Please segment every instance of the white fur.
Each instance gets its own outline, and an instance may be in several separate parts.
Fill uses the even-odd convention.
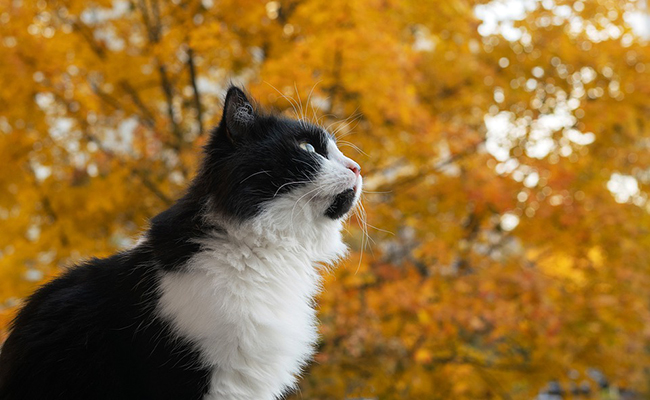
[[[161,278],[160,315],[171,323],[180,336],[190,339],[200,351],[204,365],[212,368],[211,386],[206,399],[235,400],[273,400],[295,386],[296,377],[312,355],[317,337],[317,322],[312,300],[320,288],[319,265],[333,263],[345,254],[346,248],[341,239],[342,221],[326,218],[324,213],[335,195],[350,187],[355,187],[357,200],[361,190],[361,177],[354,174],[348,167],[352,161],[344,157],[332,142],[329,147],[329,156],[313,183],[277,197],[267,204],[262,213],[250,222],[236,224],[220,221],[226,232],[216,232],[208,239],[201,240],[202,250],[189,260],[187,268],[183,272],[165,273]]]

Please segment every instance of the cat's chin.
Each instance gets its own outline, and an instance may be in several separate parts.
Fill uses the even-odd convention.
[[[357,199],[357,186],[351,188],[344,191],[335,196],[332,202],[325,212],[325,216],[332,219],[339,219],[345,216],[352,208],[355,204]]]

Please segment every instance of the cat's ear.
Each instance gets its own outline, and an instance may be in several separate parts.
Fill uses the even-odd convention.
[[[231,142],[235,143],[247,134],[255,121],[256,115],[253,106],[243,91],[237,87],[231,86],[227,93],[225,101],[222,119],[222,123],[225,128],[225,132]]]

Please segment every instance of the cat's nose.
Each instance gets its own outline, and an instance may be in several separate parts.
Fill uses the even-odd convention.
[[[351,170],[357,177],[360,175],[360,168],[359,164],[354,161],[350,159],[348,159],[347,162],[347,168]]]

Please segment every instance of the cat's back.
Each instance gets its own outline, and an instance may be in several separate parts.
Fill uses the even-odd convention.
[[[135,249],[106,259],[95,259],[73,268],[36,291],[17,315],[11,332],[0,353],[0,399],[60,398],[64,399],[139,398],[202,398],[207,372],[186,367],[196,363],[196,355],[188,345],[171,339],[171,334],[167,326],[153,315],[157,297],[157,273],[146,249]]]

